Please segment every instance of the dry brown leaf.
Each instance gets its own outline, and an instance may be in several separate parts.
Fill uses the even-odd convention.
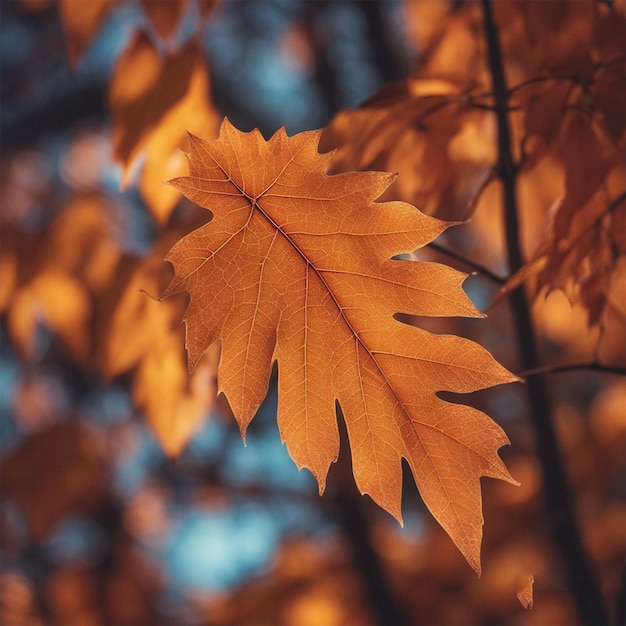
[[[165,452],[171,456],[177,456],[204,422],[215,400],[217,363],[219,353],[216,345],[205,355],[192,375],[188,376],[184,347],[184,333],[179,322],[184,307],[181,302],[171,301],[161,305],[148,294],[159,294],[170,277],[162,262],[163,255],[178,235],[174,231],[164,240],[158,242],[150,255],[144,260],[128,259],[120,272],[122,287],[119,294],[112,299],[112,312],[106,314],[107,323],[102,335],[100,361],[106,376],[113,377],[134,369],[132,392],[136,404],[145,414],[147,421],[154,431]]]
[[[606,146],[607,143],[588,115],[577,110],[571,110],[563,123],[559,139],[555,147],[555,153],[564,165],[566,174],[565,183],[565,196],[560,209],[555,217],[555,226],[558,236],[562,237],[568,228],[574,212],[585,206],[606,178],[609,171],[622,158],[613,145]]]
[[[562,290],[572,304],[579,302],[587,309],[589,325],[598,324],[602,318],[618,262],[626,253],[626,173],[623,166],[622,152],[609,131],[599,122],[577,108],[572,108],[566,113],[552,146],[552,157],[558,161],[565,174],[564,193],[551,209],[543,237],[531,258],[502,288],[499,299],[529,280],[532,294],[536,297],[546,289],[548,293],[556,289]]]
[[[542,82],[532,85],[524,93],[524,101],[514,103],[518,106],[523,106],[524,113],[525,139],[538,136],[547,144],[552,144],[560,134],[561,124],[565,115],[567,102],[573,87],[572,82],[565,80],[558,80],[549,82]]]
[[[484,414],[470,407],[441,401],[436,394],[444,390],[462,393],[516,380],[481,347],[457,336],[437,336],[392,319],[399,312],[422,316],[481,316],[460,288],[465,275],[443,265],[395,260],[391,257],[425,245],[449,226],[401,202],[374,203],[395,177],[382,172],[352,173],[328,177],[325,172],[331,156],[317,153],[320,130],[289,137],[281,129],[266,143],[258,132],[240,133],[225,119],[218,140],[210,142],[191,136],[190,176],[171,181],[184,195],[216,215],[212,221],[181,239],[165,258],[174,265],[175,275],[162,297],[188,290],[192,299],[185,315],[187,352],[192,370],[211,343],[222,341],[218,380],[243,434],[267,392],[272,362],[278,362],[278,428],[297,466],[310,468],[323,491],[329,465],[338,458],[339,440],[335,402],[340,403],[349,435],[356,486],[401,521],[402,457],[407,459],[423,499],[475,570],[479,571],[482,516],[479,476],[486,475],[514,482],[495,451],[508,441],[501,429]]]
[[[509,3],[494,3],[498,10],[512,9],[518,12],[522,21],[525,47],[532,59],[535,72],[545,69],[556,72],[578,71],[591,65],[589,55],[594,31],[595,13],[594,0],[577,0],[573,2],[545,2],[541,0],[515,0]],[[508,7],[498,6],[504,4]]]
[[[533,598],[533,592],[534,576],[531,575],[524,577],[524,579],[517,593],[517,597],[521,604],[525,609],[532,609],[534,601]]]
[[[588,312],[588,322],[591,327],[600,322],[605,309],[612,282],[615,278],[620,259],[624,258],[624,251],[616,244],[622,237],[619,227],[626,217],[626,197],[624,193],[611,200],[607,193],[600,192],[573,216],[570,228],[559,237],[554,221],[562,208],[562,202],[554,207],[543,241],[534,255],[501,289],[499,299],[530,280],[532,296],[537,297],[547,288],[547,293],[557,289],[562,290],[572,305],[580,301]]]
[[[606,304],[601,322],[602,332],[598,348],[598,358],[600,362],[620,365],[626,369],[626,352],[623,348],[626,344],[626,253],[617,260],[611,279],[610,289],[606,299]]]
[[[107,16],[116,4],[116,0],[59,0],[59,10],[66,33],[68,52],[70,62],[74,67],[103,24]]]
[[[473,84],[486,86],[487,78],[484,55],[484,49],[481,39],[482,13],[478,3],[465,3],[460,5],[452,0],[408,0],[404,5],[407,32],[418,53],[418,73],[420,77],[443,78],[466,84],[470,79]]]
[[[603,122],[617,141],[623,142],[623,133],[626,126],[626,75],[623,62],[614,62],[606,67],[600,67],[594,77],[594,81],[589,90],[589,102],[599,114]]]
[[[165,1],[145,0],[141,0],[142,6],[149,18],[155,30],[162,39],[168,40],[174,35],[179,25],[179,23],[187,8],[188,4],[188,0],[169,0]]]
[[[571,145],[560,154],[564,160],[572,160],[589,149],[591,158],[586,161],[586,165],[593,167],[598,165],[593,158],[598,151],[598,143],[586,117],[592,117],[610,133],[614,141],[622,142],[626,115],[626,77],[624,61],[626,18],[621,10],[584,0],[580,2],[520,2],[498,3],[500,10],[514,14],[508,16],[510,22],[522,15],[525,35],[515,44],[522,47],[513,52],[529,63],[527,70],[532,70],[530,80],[514,87],[511,106],[524,112],[525,139],[535,136],[541,137],[545,143],[551,144],[559,137],[568,138]],[[544,59],[535,67],[530,59],[539,54]],[[534,156],[535,146],[525,146],[526,156]]]
[[[114,157],[124,167],[124,181],[128,181],[132,165],[141,152],[145,152],[146,160],[141,177],[141,190],[155,218],[162,223],[166,221],[180,196],[172,189],[164,188],[161,183],[171,177],[181,174],[184,168],[184,159],[180,152],[186,141],[185,128],[211,136],[217,130],[217,116],[208,99],[209,89],[208,70],[198,43],[191,42],[178,52],[163,58],[144,33],[138,33],[119,59],[110,86],[109,99],[115,122],[113,137]]]
[[[375,97],[357,109],[341,111],[326,128],[320,145],[323,151],[336,149],[332,162],[332,172],[368,169],[378,169],[403,173],[393,191],[395,197],[413,203],[425,213],[448,219],[466,219],[471,214],[475,197],[491,173],[495,159],[495,133],[494,120],[490,113],[473,108],[466,94],[462,94],[458,85],[448,80],[411,79],[384,89]]]
[[[36,542],[42,540],[58,521],[71,512],[82,512],[91,511],[101,503],[106,494],[108,479],[106,475],[102,442],[96,434],[76,420],[66,420],[55,424],[45,430],[37,432],[26,439],[6,456],[1,464],[3,497],[13,500],[26,514],[29,531]]]

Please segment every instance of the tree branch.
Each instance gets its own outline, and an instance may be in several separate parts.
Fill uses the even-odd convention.
[[[372,60],[381,78],[382,82],[386,83],[402,79],[408,74],[408,66],[407,61],[401,53],[401,48],[396,37],[391,36],[383,0],[371,0],[367,2],[353,1],[354,8],[361,12],[367,25],[368,44],[372,54]]]
[[[485,266],[465,256],[458,252],[449,249],[435,242],[431,242],[428,246],[434,250],[455,260],[472,269],[477,273],[480,274],[499,285],[505,284],[506,280],[505,278],[501,277]]]
[[[403,626],[410,623],[404,604],[397,597],[387,577],[383,561],[371,542],[371,515],[374,505],[370,499],[359,495],[353,474],[350,447],[345,421],[340,408],[338,407],[338,424],[340,436],[339,456],[336,463],[332,465],[328,479],[328,488],[323,497],[338,523],[350,548],[353,564],[361,579],[366,602],[369,606],[374,623],[389,626]]]
[[[575,515],[573,502],[551,416],[549,391],[544,376],[537,375],[531,377],[525,387],[530,405],[530,416],[535,435],[538,456],[542,467],[542,484],[544,496],[544,504],[549,522],[552,539],[564,565],[568,587],[584,624],[607,624],[607,613],[604,601],[589,558],[585,551]],[[495,98],[498,133],[498,174],[503,184],[503,199],[509,269],[512,275],[523,266],[518,217],[516,180],[519,167],[513,159],[508,113],[508,93],[505,79],[499,35],[493,16],[491,0],[482,0],[484,24],[488,53],[488,62]],[[520,356],[524,370],[532,370],[540,364],[530,309],[524,290],[519,288],[510,294]]]
[[[593,361],[595,362],[582,363],[560,364],[540,366],[526,370],[518,374],[519,377],[525,379],[540,375],[561,373],[575,371],[596,371],[604,373],[622,375],[626,376],[626,367],[614,365],[606,365]]]

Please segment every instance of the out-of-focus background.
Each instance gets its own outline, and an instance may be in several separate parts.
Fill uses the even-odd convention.
[[[0,439],[1,535],[0,620],[7,625],[260,624],[319,626],[370,624],[575,624],[580,619],[563,564],[550,538],[534,432],[521,385],[491,389],[462,399],[484,410],[505,429],[513,445],[500,451],[520,487],[483,479],[484,514],[483,575],[479,580],[423,505],[406,468],[402,527],[355,490],[346,440],[322,498],[310,473],[296,469],[277,433],[275,377],[244,444],[225,400],[215,397],[217,351],[209,351],[190,379],[186,372],[181,319],[186,297],[156,303],[171,271],[161,260],[174,241],[208,217],[160,182],[185,173],[185,131],[214,139],[222,116],[244,131],[259,128],[266,138],[284,125],[289,134],[328,125],[325,148],[338,148],[336,170],[366,168],[400,171],[399,183],[389,192],[440,218],[473,221],[456,228],[420,256],[471,271],[463,257],[490,269],[496,279],[477,272],[464,287],[481,310],[493,303],[507,271],[499,190],[489,177],[498,155],[479,4],[440,0],[402,1],[10,0],[0,4],[1,190],[0,277]],[[533,312],[543,363],[603,364],[614,368],[576,368],[550,376],[551,409],[584,542],[613,622],[622,606],[626,533],[625,480],[626,385],[619,369],[624,360],[624,259],[618,242],[601,278],[609,285],[600,295],[583,290],[573,309],[561,290],[535,298]],[[608,131],[596,140],[570,146],[558,128],[577,95],[556,89],[523,94],[512,108],[513,136],[530,156],[519,178],[524,249],[529,258],[542,240],[551,207],[571,191],[572,151],[596,149],[608,165],[597,176],[619,203],[620,178],[611,170],[610,142],[623,148],[621,101],[624,41],[606,23],[624,18],[620,3],[598,3],[618,12],[607,17],[591,2],[547,2],[534,5],[589,5],[596,12],[588,45],[576,10],[549,13],[550,23],[519,20],[517,1],[496,2],[510,84],[532,83],[533,77],[568,74],[589,81],[582,101],[602,112]],[[521,371],[515,332],[506,301],[498,302],[485,320],[428,320],[429,331],[464,335],[482,344],[511,371]],[[516,597],[530,574],[534,577],[534,609],[525,609]],[[570,40],[577,38],[595,54],[591,70]],[[375,96],[368,106],[338,115]],[[605,49],[612,36],[617,54]]]

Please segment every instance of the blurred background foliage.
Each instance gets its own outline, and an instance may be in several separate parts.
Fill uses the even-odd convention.
[[[442,0],[357,2],[152,0],[11,0],[0,5],[2,208],[0,266],[1,556],[0,619],[5,625],[272,624],[304,626],[371,624],[574,624],[579,620],[542,506],[541,471],[521,387],[494,388],[466,399],[499,421],[513,443],[502,455],[521,488],[483,480],[485,523],[482,579],[476,576],[424,508],[409,479],[404,496],[404,529],[355,491],[346,444],[321,499],[309,473],[298,471],[281,444],[275,421],[275,384],[249,430],[245,449],[226,402],[215,397],[217,352],[211,349],[191,377],[187,376],[181,319],[185,298],[156,303],[171,270],[161,259],[177,237],[206,220],[206,214],[160,183],[187,170],[181,151],[187,131],[213,138],[223,114],[242,130],[259,128],[266,137],[285,125],[289,134],[328,125],[325,149],[338,148],[335,170],[371,167],[401,172],[392,194],[444,219],[473,219],[418,255],[469,270],[488,266],[497,279],[507,271],[498,183],[491,177],[498,147],[478,4]],[[615,233],[609,260],[584,250],[569,266],[591,265],[591,283],[576,269],[568,301],[561,290],[534,299],[533,316],[544,364],[603,363],[618,372],[624,361],[623,182],[623,27],[621,3],[547,2],[519,26],[518,2],[496,2],[510,84],[530,84],[535,76],[568,76],[582,95],[563,90],[558,80],[530,94],[521,89],[510,110],[518,158],[526,160],[518,179],[525,253],[539,260],[550,209],[564,196],[572,211],[596,201],[598,190],[572,186],[572,178],[601,179],[612,221],[591,237]],[[551,376],[552,412],[586,547],[614,622],[624,604],[626,387],[622,375],[574,368]],[[521,371],[508,307],[500,301],[485,320],[419,320],[429,331],[464,335],[482,344],[513,372]],[[492,304],[503,282],[479,271],[465,283],[469,295],[482,310]],[[526,611],[515,597],[526,575],[535,579],[534,608]],[[600,112],[606,131],[577,122],[580,109]],[[583,13],[555,8],[575,4],[595,10],[587,40]],[[604,164],[592,174],[569,156],[580,153]]]

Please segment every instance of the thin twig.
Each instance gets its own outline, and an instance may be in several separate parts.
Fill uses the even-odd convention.
[[[526,370],[518,374],[519,377],[525,379],[535,376],[547,374],[552,374],[575,371],[596,371],[611,374],[626,375],[626,367],[614,365],[606,365],[593,361],[595,362],[586,362],[566,364],[560,364],[540,366]]]
[[[518,91],[534,84],[545,82],[549,82],[566,81],[574,83],[580,83],[580,78],[575,75],[569,74],[555,74],[553,75],[536,76],[521,82],[507,89],[507,96],[509,97]],[[599,62],[594,65],[595,71],[602,69],[605,69],[616,63],[623,63],[626,58],[625,56],[620,56],[620,57],[603,62]]]
[[[573,500],[552,419],[550,398],[545,376],[537,375],[531,377],[525,387],[530,406],[529,414],[535,434],[537,452],[542,468],[542,482],[544,502],[553,542],[562,560],[569,589],[584,624],[607,624],[607,610],[590,560],[584,548],[574,509]],[[492,12],[491,0],[482,0],[485,35],[487,40],[488,60],[495,98],[498,133],[498,173],[502,183],[509,271],[514,275],[524,264],[519,230],[516,181],[520,165],[514,162],[508,114],[508,92],[505,79],[499,35]],[[524,290],[519,288],[511,293],[511,302],[521,362],[524,370],[533,370],[541,365],[528,301]]]
[[[447,248],[435,242],[431,242],[429,245],[430,248],[457,261],[494,282],[500,285],[503,285],[507,279],[498,275],[485,266],[453,250]]]
[[[549,75],[545,76],[536,76],[517,84],[507,89],[507,97],[509,97],[518,91],[534,84],[548,82],[557,82],[561,81],[574,82],[575,78],[570,75]]]

